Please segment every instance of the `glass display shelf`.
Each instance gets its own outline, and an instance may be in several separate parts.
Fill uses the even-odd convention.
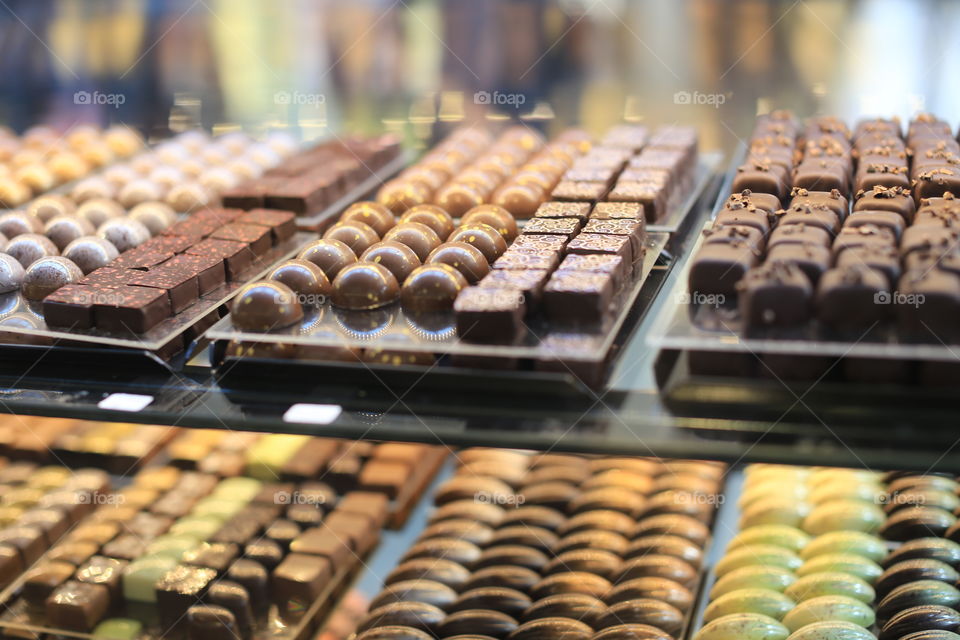
[[[173,366],[138,350],[95,350],[79,345],[51,347],[21,345],[9,352],[0,347],[0,412],[191,427],[300,433],[348,438],[509,447],[631,455],[719,459],[734,463],[765,461],[883,468],[960,469],[960,448],[951,410],[912,404],[898,411],[865,404],[854,410],[842,403],[795,401],[806,389],[766,389],[782,396],[785,411],[771,412],[769,405],[750,402],[759,391],[729,379],[713,387],[669,385],[683,365],[683,356],[661,355],[647,341],[659,315],[673,303],[663,298],[675,285],[697,233],[676,233],[649,276],[635,308],[639,321],[628,322],[620,341],[622,350],[604,391],[589,391],[571,375],[556,374],[567,381],[567,392],[558,394],[556,384],[544,385],[524,377],[527,372],[489,372],[489,384],[463,387],[451,372],[449,389],[419,389],[405,377],[396,380],[371,375],[358,365],[357,376],[271,378],[254,388],[233,389],[220,386],[196,350],[186,365]],[[118,393],[147,396],[148,405],[135,411],[112,410],[104,400]],[[314,411],[315,422],[291,422],[284,419],[291,405],[329,405]],[[713,210],[716,184],[699,203],[690,228],[698,230]]]

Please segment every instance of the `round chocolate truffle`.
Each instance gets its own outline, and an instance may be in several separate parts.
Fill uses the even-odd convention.
[[[426,204],[424,205],[418,205],[408,210],[399,220],[400,223],[413,222],[420,223],[432,229],[441,240],[446,239],[453,231],[455,226],[453,219],[448,213],[438,206]]]
[[[151,236],[149,230],[141,223],[126,217],[110,220],[102,224],[97,230],[97,235],[114,245],[121,254],[140,245],[149,240]]]
[[[383,241],[373,245],[361,255],[360,260],[380,264],[387,268],[396,278],[399,283],[403,283],[409,274],[416,268],[421,265],[421,261],[413,250],[406,245],[395,241]]]
[[[451,182],[440,189],[434,199],[435,204],[439,206],[453,216],[461,216],[473,207],[483,203],[484,195],[473,185]]]
[[[73,216],[65,215],[51,219],[44,227],[44,233],[58,248],[62,252],[66,246],[78,238],[94,234],[95,230],[91,224],[85,219]]]
[[[8,243],[8,240],[6,236],[1,233],[0,234],[0,251],[3,251],[6,247]]]
[[[508,243],[513,241],[518,235],[518,227],[514,216],[504,208],[493,204],[484,204],[473,208],[462,217],[461,224],[466,225],[477,223],[487,224],[498,231]]]
[[[51,256],[36,261],[26,270],[22,284],[22,292],[25,298],[33,300],[41,300],[61,287],[70,284],[78,282],[84,275],[78,266],[69,259],[59,256]]]
[[[238,293],[231,307],[231,318],[234,325],[244,330],[266,331],[291,325],[300,322],[303,317],[303,309],[296,301],[296,294],[288,287],[280,282],[270,281],[261,281],[246,285]]]
[[[445,264],[454,268],[462,274],[469,284],[474,284],[484,277],[490,270],[489,263],[480,250],[470,244],[463,242],[448,242],[441,245],[432,251],[428,257],[426,264]]]
[[[94,228],[98,228],[109,219],[120,218],[125,215],[125,210],[116,202],[112,200],[100,199],[94,199],[86,202],[79,206],[76,212],[76,216],[86,219]]]
[[[27,213],[34,215],[45,223],[54,218],[59,216],[71,214],[76,211],[76,206],[72,200],[60,195],[51,194],[36,198],[29,203],[26,208]]]
[[[0,215],[0,231],[6,238],[11,239],[21,234],[36,233],[41,233],[43,230],[43,224],[39,218],[24,211],[11,211]]]
[[[396,224],[395,216],[385,205],[372,201],[362,201],[351,205],[340,217],[339,222],[360,222],[369,226],[381,237]]]
[[[292,259],[284,262],[277,266],[268,273],[267,279],[284,284],[296,293],[302,304],[313,305],[322,304],[331,291],[331,283],[321,268],[306,259]]]
[[[496,229],[487,224],[481,223],[473,223],[461,226],[448,238],[448,242],[464,242],[472,245],[480,251],[490,264],[506,251],[507,245],[504,239]]]
[[[181,212],[189,212],[209,205],[217,198],[214,194],[200,184],[192,182],[177,185],[170,189],[165,198],[166,203],[176,211]],[[136,203],[155,200],[159,198],[143,198]]]
[[[177,216],[175,211],[169,206],[162,202],[144,202],[133,207],[129,212],[128,217],[144,225],[153,235],[157,235],[177,221]]]
[[[116,190],[116,186],[104,178],[98,176],[94,176],[80,181],[74,186],[70,193],[71,199],[77,203],[81,203],[91,199],[101,198],[99,199],[112,198],[115,194]]]
[[[318,266],[330,280],[334,279],[341,269],[349,265],[357,262],[357,258],[353,251],[343,242],[333,239],[320,239],[309,244],[298,254],[298,258],[307,260]]]
[[[45,236],[33,233],[22,234],[11,240],[6,249],[6,253],[16,258],[25,269],[38,260],[45,257],[60,255],[57,247]]]
[[[518,218],[529,218],[533,217],[537,209],[545,199],[544,191],[531,185],[513,184],[504,187],[497,191],[492,202],[502,207]]]
[[[368,262],[361,262],[349,266],[340,271],[333,283],[333,290],[332,301],[335,306],[356,310],[375,309],[395,302],[399,296],[399,285],[394,275],[385,267],[379,264]]]
[[[128,165],[115,165],[105,169],[102,176],[112,184],[119,187],[138,178],[139,174],[133,168]]]
[[[103,238],[91,235],[76,239],[64,248],[62,255],[72,261],[81,269],[84,274],[88,274],[95,270],[108,264],[118,257],[119,253],[115,246]]]
[[[0,206],[7,208],[19,207],[26,203],[29,199],[31,195],[31,191],[29,187],[23,183],[11,177],[2,177],[0,180]]]
[[[380,239],[375,230],[363,222],[355,221],[348,222],[338,222],[332,226],[324,233],[323,238],[328,239],[338,240],[346,244],[357,255],[361,254],[372,245],[378,242]]]
[[[199,176],[197,181],[204,187],[215,193],[222,192],[232,188],[239,183],[239,177],[230,170],[224,167],[214,167],[207,170]]]
[[[440,238],[431,228],[423,224],[415,222],[404,222],[394,227],[384,236],[384,240],[395,241],[406,245],[412,249],[421,262],[425,261],[431,251],[441,243]]]
[[[462,289],[468,286],[467,281],[459,271],[446,264],[438,263],[425,265],[418,268],[410,275],[404,284],[401,293],[402,306],[406,309],[419,312],[434,311],[443,311],[452,309],[454,302]]]
[[[164,197],[165,191],[162,186],[150,180],[141,178],[130,182],[123,186],[120,190],[117,197],[119,204],[126,208],[130,208],[143,202],[159,200]]]
[[[178,169],[172,166],[161,165],[152,170],[148,176],[148,179],[155,183],[168,190],[178,184],[182,183],[186,180],[186,176]]]
[[[5,293],[18,290],[22,284],[25,273],[25,270],[18,260],[12,256],[5,254],[0,254],[0,293]]]
[[[384,184],[377,193],[376,201],[384,205],[397,215],[414,206],[425,203],[429,197],[429,192],[422,184],[398,178]]]

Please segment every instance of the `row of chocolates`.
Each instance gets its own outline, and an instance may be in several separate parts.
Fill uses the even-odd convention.
[[[0,128],[0,206],[7,208],[22,207],[32,198],[66,183],[77,180],[99,169],[142,151],[144,144],[139,134],[126,126],[114,126],[104,130],[91,125],[79,125],[62,132],[48,126],[36,126],[26,130],[19,136],[7,128]]]
[[[359,623],[357,639],[494,638],[516,640],[555,638],[618,640],[625,637],[664,640],[679,638],[692,608],[711,520],[724,474],[723,465],[693,461],[544,454],[492,449],[467,449],[456,454],[460,464],[455,475],[437,489],[428,526],[386,578],[384,588],[370,603],[370,613]]]

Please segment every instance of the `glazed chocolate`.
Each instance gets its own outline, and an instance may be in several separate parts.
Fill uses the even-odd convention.
[[[282,283],[291,289],[300,299],[302,304],[319,304],[332,292],[332,286],[328,278],[318,266],[308,260],[300,259],[293,259],[284,262],[276,266],[267,274],[266,279]]]
[[[235,325],[242,328],[257,331],[267,331],[295,324],[303,318],[303,311],[295,293],[288,287],[278,282],[256,282],[245,286],[238,292],[231,306],[232,319]]]
[[[280,605],[283,611],[290,613],[298,611],[305,611],[326,587],[332,577],[332,566],[329,560],[323,557],[291,553],[271,573],[272,600]]]
[[[478,249],[486,259],[488,263],[493,264],[507,249],[506,242],[496,229],[484,223],[474,223],[466,225],[462,225],[449,236],[448,242],[463,242],[471,245]]]
[[[315,241],[309,244],[298,254],[297,258],[309,260],[318,266],[328,277],[332,281],[343,268],[357,261],[357,256],[349,246],[338,240],[324,239]]]
[[[433,229],[423,224],[416,222],[407,222],[396,225],[384,235],[383,240],[398,242],[407,246],[415,253],[421,262],[425,262],[431,251],[441,244],[441,239]],[[447,239],[452,241],[456,239],[452,236]]]
[[[441,241],[445,240],[454,231],[454,222],[451,215],[436,205],[422,204],[413,207],[406,211],[399,219],[398,223],[401,224],[413,222],[422,224],[433,230]]]
[[[256,255],[247,243],[228,240],[206,239],[188,248],[185,254],[221,258],[224,264],[227,280],[236,281],[241,279],[241,275],[256,259]]]
[[[544,289],[543,297],[544,307],[549,321],[561,324],[568,323],[589,325],[602,323],[609,313],[614,293],[614,285],[612,277],[603,273],[589,272],[561,271],[551,276]]]
[[[426,264],[446,264],[459,271],[469,284],[475,284],[487,275],[490,269],[490,265],[482,252],[474,246],[465,242],[448,242],[440,245],[429,254]]]
[[[341,270],[333,281],[332,303],[336,306],[349,309],[365,310],[378,308],[396,301],[400,296],[400,288],[396,278],[387,268],[380,264],[369,262],[363,262],[349,265]]]
[[[109,595],[107,587],[101,585],[84,583],[75,581],[68,581],[56,589],[46,600],[46,619],[53,627],[66,629],[79,632],[89,632],[104,616],[109,606]]]
[[[368,201],[358,202],[348,207],[340,217],[340,221],[346,222],[357,221],[361,222],[369,226],[381,237],[391,228],[396,224],[396,220],[392,212],[385,206],[376,202]]]
[[[525,306],[522,293],[516,289],[484,287],[468,287],[462,291],[454,304],[458,334],[462,339],[475,342],[502,343],[510,344],[515,342],[526,332],[522,320],[525,313]]]

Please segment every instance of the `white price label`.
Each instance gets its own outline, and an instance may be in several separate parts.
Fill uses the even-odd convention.
[[[124,393],[115,393],[108,396],[98,403],[98,407],[102,409],[111,410],[133,412],[139,412],[149,405],[154,401],[154,397],[149,395],[132,394]]]
[[[342,408],[338,405],[320,404],[298,403],[291,406],[284,414],[283,418],[284,422],[314,424],[329,424],[335,420],[342,412]]]

